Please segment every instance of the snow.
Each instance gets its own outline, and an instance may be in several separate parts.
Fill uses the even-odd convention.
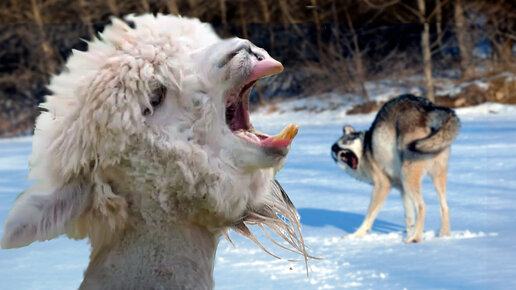
[[[314,98],[276,105],[280,109],[268,115],[267,108],[257,111],[252,117],[253,125],[266,132],[275,133],[291,122],[302,125],[294,142],[287,163],[277,177],[299,210],[305,239],[313,255],[323,259],[310,261],[308,278],[303,263],[276,259],[263,252],[249,240],[231,233],[236,248],[222,238],[216,257],[215,273],[216,289],[422,289],[426,288],[503,289],[516,289],[516,231],[515,222],[516,166],[516,106],[489,104],[457,110],[463,123],[458,140],[453,144],[448,177],[448,201],[450,209],[452,233],[450,237],[437,238],[440,222],[438,201],[430,182],[425,178],[423,189],[427,210],[424,239],[421,244],[404,244],[403,208],[399,194],[394,191],[388,198],[373,227],[373,231],[362,239],[347,239],[342,237],[359,227],[367,208],[372,187],[348,176],[334,164],[329,154],[331,145],[341,134],[342,124],[351,124],[358,129],[367,129],[375,114],[346,116],[346,105],[333,109],[316,112],[291,110],[295,106],[323,106]],[[86,241],[77,241],[61,238],[47,242],[35,243],[22,249],[0,250],[0,289],[75,289],[79,285],[88,262],[89,247]],[[26,179],[28,171],[27,161],[31,150],[31,138],[0,140],[0,220],[4,220],[17,195],[31,184]],[[266,236],[255,230],[256,235],[269,249],[287,259],[301,258],[282,250],[267,241]]]

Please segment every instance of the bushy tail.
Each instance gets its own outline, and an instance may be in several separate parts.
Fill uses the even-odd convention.
[[[439,107],[429,113],[430,121],[429,125],[432,131],[427,137],[413,141],[409,146],[410,150],[421,153],[436,153],[448,148],[458,135],[460,128],[460,121],[454,111],[448,108]]]

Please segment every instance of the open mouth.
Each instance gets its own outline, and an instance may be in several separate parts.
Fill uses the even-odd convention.
[[[266,59],[256,63],[248,79],[240,89],[236,93],[232,93],[226,96],[226,109],[225,116],[227,125],[236,136],[246,141],[260,146],[277,147],[286,147],[291,143],[298,131],[298,126],[291,124],[284,128],[280,133],[273,136],[267,134],[259,131],[254,128],[250,121],[249,112],[249,96],[252,89],[258,80],[267,76],[279,73],[283,70],[283,66],[278,62],[272,59]]]
[[[356,169],[358,164],[358,159],[357,157],[352,151],[348,150],[343,150],[338,153],[338,158],[345,163],[350,167],[353,169]]]

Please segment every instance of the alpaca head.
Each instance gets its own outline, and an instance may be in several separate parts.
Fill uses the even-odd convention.
[[[141,222],[151,227],[195,223],[217,233],[223,233],[229,228],[254,239],[245,223],[264,223],[277,232],[299,226],[297,212],[279,186],[273,182],[274,171],[282,166],[297,128],[292,125],[276,136],[270,136],[255,129],[249,121],[249,92],[257,79],[280,72],[284,68],[262,49],[243,39],[220,39],[209,26],[193,19],[159,15],[129,16],[134,28],[115,18],[98,40],[90,42],[87,52],[74,51],[63,73],[53,78],[49,87],[52,93],[42,107],[46,109],[37,120],[30,164],[30,178],[35,179],[35,184],[20,195],[7,218],[1,244],[3,248],[21,247],[38,240],[47,240],[62,234],[75,238],[89,238],[94,251],[111,244],[130,226]],[[276,213],[286,216],[292,223],[285,223]],[[293,245],[304,253],[304,246]]]

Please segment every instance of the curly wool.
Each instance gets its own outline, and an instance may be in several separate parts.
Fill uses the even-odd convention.
[[[2,247],[21,247],[36,241],[48,240],[62,234],[78,239],[88,237],[92,246],[91,262],[86,274],[101,271],[97,266],[123,252],[108,257],[108,253],[125,243],[129,249],[141,240],[132,230],[145,227],[142,232],[149,236],[146,243],[152,244],[152,234],[161,235],[182,225],[196,229],[200,225],[218,237],[232,227],[249,237],[242,222],[263,223],[270,226],[306,257],[304,243],[300,234],[297,212],[288,199],[277,197],[272,189],[274,170],[270,168],[248,170],[239,166],[239,160],[246,152],[242,141],[233,134],[225,123],[224,93],[227,88],[211,75],[210,66],[216,66],[207,55],[197,63],[192,55],[205,53],[203,49],[221,41],[210,26],[193,19],[160,15],[127,16],[135,25],[134,29],[121,20],[115,19],[99,38],[89,43],[87,52],[74,51],[63,73],[53,78],[48,88],[53,92],[41,106],[46,109],[37,120],[30,163],[30,178],[37,182],[19,196],[6,221]],[[152,116],[154,109],[148,100],[158,86],[167,87],[169,113],[150,122],[144,115],[147,110]],[[275,215],[279,212],[293,220],[294,229]],[[132,240],[121,240],[124,235],[137,237]]]

